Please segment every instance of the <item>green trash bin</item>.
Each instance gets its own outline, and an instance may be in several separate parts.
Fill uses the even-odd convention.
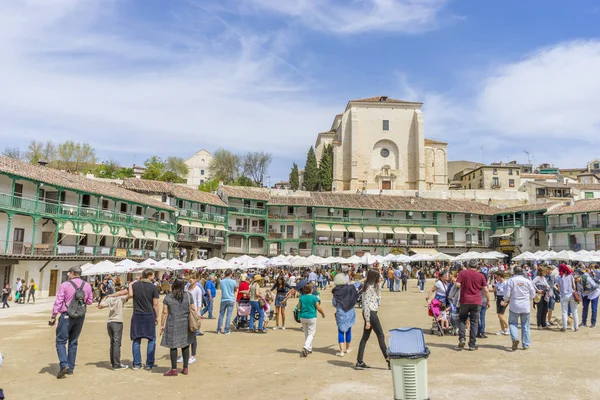
[[[390,345],[388,352],[392,374],[395,400],[428,400],[428,386],[427,359],[430,353],[429,349],[425,345],[423,331],[418,328],[397,328],[389,331],[390,335]]]

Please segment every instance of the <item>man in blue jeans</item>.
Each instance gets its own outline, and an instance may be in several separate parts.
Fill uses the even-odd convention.
[[[208,318],[210,319],[214,319],[213,314],[213,309],[214,299],[216,296],[216,288],[214,282],[216,278],[212,275],[207,281],[205,285],[205,290],[207,294],[207,299],[208,301],[205,308],[201,312],[202,317],[207,311],[209,315]]]
[[[142,273],[142,279],[129,285],[129,297],[133,299],[133,313],[131,321],[130,334],[132,342],[133,364],[133,369],[138,370],[142,368],[141,345],[142,339],[148,339],[147,356],[145,369],[150,370],[155,367],[156,325],[158,324],[159,306],[158,302],[159,296],[158,288],[152,282],[154,278],[154,273],[152,269],[145,269]]]
[[[220,281],[220,286],[222,294],[221,297],[220,310],[217,328],[217,334],[223,333],[228,335],[230,332],[230,327],[231,319],[235,302],[236,282],[235,280],[231,279],[232,271],[233,270],[229,269],[225,271],[225,278]],[[225,313],[227,313],[226,318],[225,325],[222,331],[223,318]]]

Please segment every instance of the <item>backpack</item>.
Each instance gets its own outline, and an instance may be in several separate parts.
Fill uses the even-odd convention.
[[[589,291],[593,291],[597,289],[598,288],[598,284],[593,280],[595,279],[589,279],[584,275],[582,278],[583,290],[586,291],[586,290],[589,286]]]
[[[73,298],[67,307],[67,313],[70,318],[78,319],[84,317],[86,312],[87,306],[85,302],[85,294],[83,290],[84,286],[86,282],[84,280],[79,288],[76,285],[73,281],[67,281],[76,289],[75,294]]]

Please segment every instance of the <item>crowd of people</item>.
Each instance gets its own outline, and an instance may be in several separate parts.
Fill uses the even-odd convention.
[[[25,299],[27,299],[26,303],[29,304],[31,300],[34,305],[35,303],[35,294],[37,290],[37,285],[32,278],[28,284],[25,279],[17,278],[14,290],[14,304],[25,304]],[[2,290],[2,308],[10,308],[10,304],[13,300],[13,295],[12,297],[13,290],[10,284],[8,282]]]
[[[590,326],[596,326],[600,271],[596,268],[570,267],[564,264],[557,266],[546,264],[527,266],[482,263],[472,260],[465,265],[444,266],[440,264],[420,268],[409,265],[370,266],[306,269],[269,268],[259,273],[239,272],[188,271],[184,274],[164,273],[159,279],[150,268],[143,271],[140,278],[123,283],[109,276],[95,282],[96,290],[81,277],[81,270],[76,267],[69,269],[69,280],[61,285],[55,300],[50,325],[56,324],[56,346],[61,367],[56,377],[61,378],[74,372],[78,340],[85,318],[86,307],[98,299],[98,307],[109,309],[107,324],[110,363],[114,370],[124,370],[130,367],[121,363],[121,346],[123,331],[123,305],[132,299],[133,309],[130,325],[134,369],[155,369],[155,352],[158,328],[161,339],[160,345],[169,349],[171,368],[163,375],[170,376],[188,373],[189,365],[196,361],[198,337],[203,335],[199,323],[203,315],[214,318],[214,302],[220,289],[217,329],[217,335],[229,335],[233,329],[246,329],[249,333],[266,334],[269,329],[285,330],[287,305],[290,300],[298,298],[293,317],[300,324],[305,335],[299,355],[306,358],[311,354],[317,330],[318,315],[325,319],[326,314],[321,304],[321,291],[332,286],[332,305],[335,310],[339,351],[336,356],[345,357],[352,352],[352,330],[356,322],[356,304],[361,306],[363,325],[362,335],[357,353],[355,368],[359,370],[369,368],[364,359],[366,344],[374,331],[382,354],[389,367],[383,326],[378,312],[382,291],[387,287],[392,292],[406,291],[409,277],[416,278],[418,289],[423,293],[427,279],[434,278],[434,283],[426,297],[439,332],[450,331],[458,334],[458,349],[478,350],[477,339],[487,339],[485,327],[486,311],[491,306],[493,293],[501,329],[497,335],[510,335],[514,351],[521,343],[524,350],[530,347],[529,327],[532,299],[538,329],[549,329],[558,322],[551,316],[556,302],[562,305],[562,331],[567,331],[570,322],[575,331],[587,325],[588,309],[592,308]],[[169,288],[159,310],[160,286]],[[141,348],[143,339],[147,341],[146,360],[143,364]],[[578,303],[582,303],[582,320],[579,324]],[[506,307],[509,311],[508,321],[505,316]],[[276,326],[268,328],[273,319]],[[178,363],[184,364],[180,371],[177,367]]]

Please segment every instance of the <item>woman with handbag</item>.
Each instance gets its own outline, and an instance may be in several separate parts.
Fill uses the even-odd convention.
[[[172,284],[172,292],[164,298],[160,332],[162,336],[161,345],[170,349],[170,353],[171,369],[163,374],[166,376],[178,376],[177,363],[177,353],[179,348],[182,348],[183,358],[183,365],[182,374],[187,375],[189,358],[190,346],[195,341],[195,334],[190,328],[191,322],[190,317],[195,318],[190,313],[198,314],[191,294],[185,291],[185,281],[177,277]]]
[[[571,312],[573,317],[573,328],[576,333],[578,330],[578,313],[577,306],[581,299],[579,294],[576,290],[576,285],[574,280],[573,273],[567,265],[561,264],[559,267],[559,276],[556,281],[560,294],[560,300],[562,312],[562,325],[561,332],[566,332],[569,312]]]
[[[264,316],[264,300],[262,300],[262,295],[259,284],[263,279],[260,274],[254,274],[253,281],[249,289],[249,295],[251,308],[250,323],[250,332],[259,333],[267,333],[263,328]],[[255,330],[255,314],[259,314],[258,330]]]
[[[536,290],[536,296],[534,299],[534,304],[536,304],[537,310],[537,329],[545,329],[550,327],[547,324],[547,317],[549,300],[551,295],[553,295],[553,291],[545,277],[549,272],[546,266],[541,266],[538,268],[538,272],[532,283]]]

